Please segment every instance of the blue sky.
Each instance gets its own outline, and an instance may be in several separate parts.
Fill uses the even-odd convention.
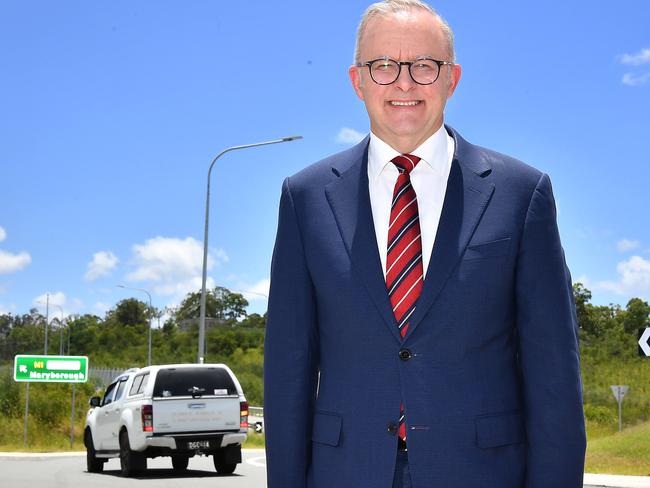
[[[264,312],[282,178],[331,153],[343,150],[368,130],[367,115],[348,82],[356,25],[367,2],[268,2],[172,1],[51,2],[43,0],[0,3],[0,110],[0,313],[25,313],[50,292],[53,314],[102,313],[123,298],[146,295],[117,288],[118,283],[151,291],[155,307],[172,306],[200,285],[206,172],[211,159],[225,147],[298,134],[305,140],[229,153],[214,168],[210,228],[210,283],[250,292],[251,312]],[[460,85],[447,107],[446,120],[472,142],[515,156],[551,174],[557,201],[561,234],[572,275],[592,290],[595,304],[625,303],[634,296],[650,299],[650,233],[647,216],[650,175],[650,4],[645,0],[621,1],[616,5],[583,1],[487,2],[441,0],[433,5],[447,18],[456,34],[457,59],[464,69]]]

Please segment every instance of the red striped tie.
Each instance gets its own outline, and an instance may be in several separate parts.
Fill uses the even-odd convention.
[[[415,309],[417,300],[421,292],[423,280],[422,250],[418,209],[416,194],[411,184],[409,174],[420,161],[419,157],[407,154],[395,157],[392,161],[400,172],[394,188],[389,224],[386,269],[386,282],[390,300],[400,331],[401,337],[405,336],[408,330],[409,320]],[[400,413],[398,435],[402,440],[406,440],[406,432],[404,408],[403,403],[400,408]]]

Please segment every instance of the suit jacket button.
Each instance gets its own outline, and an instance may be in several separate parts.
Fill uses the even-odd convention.
[[[397,424],[393,422],[389,422],[387,428],[388,433],[392,435],[394,435],[396,434],[398,430],[398,426]]]
[[[408,349],[401,349],[399,352],[399,358],[404,361],[411,359],[412,355],[411,351]]]

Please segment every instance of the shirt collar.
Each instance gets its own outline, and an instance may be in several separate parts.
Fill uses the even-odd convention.
[[[448,156],[448,136],[445,128],[443,124],[435,133],[428,138],[418,147],[410,153],[422,159],[414,171],[418,170],[423,162],[432,170],[439,170],[446,165],[446,161]],[[377,178],[391,162],[392,159],[401,154],[373,133],[371,131],[368,153],[368,161],[369,175],[371,179]]]

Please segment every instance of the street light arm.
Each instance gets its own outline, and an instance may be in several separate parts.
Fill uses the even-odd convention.
[[[289,137],[256,143],[234,146],[225,149],[218,154],[212,161],[209,167],[208,174],[208,189],[210,186],[210,178],[212,169],[217,160],[222,156],[228,152],[253,147],[276,144],[286,142],[302,139],[302,136],[289,136]]]
[[[209,206],[210,208],[210,191],[211,173],[214,165],[219,158],[225,154],[231,151],[260,146],[270,145],[302,139],[302,136],[290,136],[284,138],[261,142],[229,147],[220,152],[212,161],[208,169],[205,213],[204,234],[204,242],[202,272],[202,284],[200,302],[199,330],[197,362],[202,364],[205,354],[205,331],[206,297],[207,266],[208,248]]]
[[[149,299],[150,307],[151,309],[152,305],[152,300],[151,295],[148,290],[141,288],[131,287],[121,284],[116,285],[121,288],[134,290],[139,291],[146,293]]]

